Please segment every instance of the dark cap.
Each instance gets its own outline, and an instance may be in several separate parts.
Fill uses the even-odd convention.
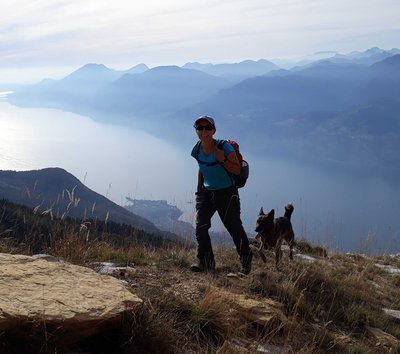
[[[215,128],[215,124],[214,119],[208,116],[204,115],[199,117],[198,117],[195,122],[194,125],[195,129],[196,128],[199,122],[199,121],[204,120],[206,120],[211,126]]]

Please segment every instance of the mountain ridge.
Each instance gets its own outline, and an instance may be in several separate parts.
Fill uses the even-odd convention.
[[[84,185],[74,176],[61,168],[45,168],[45,169],[26,171],[4,171],[0,170],[0,197],[9,200],[14,203],[28,206],[37,209],[41,212],[51,213],[55,216],[61,217],[68,216],[84,219],[88,218],[104,220],[112,220],[116,222],[129,224],[147,232],[154,233],[162,233],[156,226],[146,219],[132,213],[101,195],[93,191]]]

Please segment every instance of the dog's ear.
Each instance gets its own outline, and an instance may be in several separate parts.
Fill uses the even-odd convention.
[[[259,214],[260,215],[265,215],[264,210],[263,212],[263,207],[261,207]]]
[[[276,210],[272,209],[271,210],[267,215],[271,217],[274,217],[275,211]]]

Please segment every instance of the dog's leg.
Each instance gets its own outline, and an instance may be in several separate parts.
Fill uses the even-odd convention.
[[[289,241],[288,243],[290,251],[289,249],[289,259],[292,260],[293,260],[293,251],[294,239],[294,235]]]
[[[277,241],[275,248],[275,260],[276,266],[278,269],[278,265],[280,261],[282,254],[281,246],[282,244],[282,238],[279,238]]]
[[[268,262],[267,261],[267,259],[264,253],[264,245],[261,239],[260,242],[260,247],[258,248],[258,252],[260,256],[264,263]]]
[[[259,252],[261,258],[264,263],[268,262],[267,261],[267,259],[266,255],[265,255],[263,250],[261,250],[260,253]]]

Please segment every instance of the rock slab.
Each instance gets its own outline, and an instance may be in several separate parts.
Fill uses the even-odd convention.
[[[267,328],[277,330],[284,328],[288,321],[283,311],[284,307],[283,304],[268,298],[261,299],[259,300],[248,297],[242,294],[237,294],[218,288],[219,289],[210,287],[209,291],[214,293],[214,296],[222,297],[223,299],[231,304],[233,308],[237,310],[238,315],[247,320]]]
[[[21,255],[0,254],[0,331],[15,330],[16,327],[25,327],[31,323],[33,327],[39,323],[44,323],[48,326],[51,325],[75,341],[95,333],[106,324],[119,319],[126,313],[137,310],[142,303],[141,299],[127,290],[119,280],[107,275],[99,274],[89,268],[74,265],[62,262],[50,262],[44,259]]]

